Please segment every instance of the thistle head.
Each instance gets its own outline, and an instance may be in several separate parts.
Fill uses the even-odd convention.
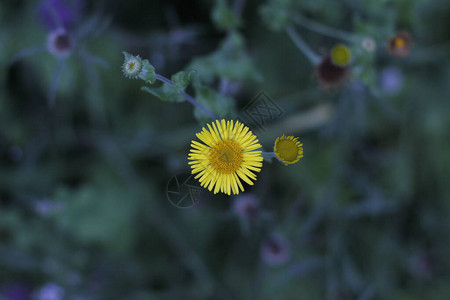
[[[74,48],[74,41],[73,37],[66,29],[62,28],[58,28],[48,34],[47,39],[47,50],[56,57],[61,58],[65,58],[69,56],[72,52]]]
[[[78,22],[81,17],[81,12],[83,7],[85,3],[85,0],[41,0],[38,6],[38,14],[41,21],[48,30],[54,30],[62,26],[66,28],[72,28]]]
[[[284,235],[278,234],[271,234],[267,239],[263,241],[261,248],[261,257],[263,261],[267,264],[271,266],[278,266],[283,264],[287,262],[290,258],[290,248],[289,244],[287,240]]]
[[[236,197],[233,203],[233,211],[240,219],[247,220],[253,220],[257,218],[260,212],[260,205],[258,200],[254,195],[250,194],[245,194]]]

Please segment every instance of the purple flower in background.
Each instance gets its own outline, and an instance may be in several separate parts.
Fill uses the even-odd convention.
[[[74,39],[64,28],[59,28],[48,34],[47,41],[47,50],[57,58],[64,58],[68,57],[71,53],[74,47]]]
[[[10,286],[8,286],[3,289],[2,290],[0,294],[2,298],[2,299],[11,300],[29,300],[31,295],[31,291],[29,287],[23,284],[18,283]]]
[[[59,202],[53,201],[49,199],[42,199],[37,201],[34,205],[34,209],[37,214],[43,217],[47,217],[52,215],[64,209],[63,203]]]
[[[97,37],[109,26],[110,18],[102,18],[98,15],[93,15],[87,18],[83,18],[82,11],[86,0],[41,0],[37,8],[37,12],[42,22],[45,26],[47,30],[47,38],[45,44],[23,49],[14,55],[11,60],[12,63],[45,51],[51,54],[57,61],[57,65],[51,79],[48,95],[48,105],[52,107],[55,103],[56,94],[64,70],[69,67],[67,60],[73,57],[81,62],[85,69],[89,82],[98,85],[99,79],[95,66],[108,67],[108,63],[101,58],[90,53],[84,48],[84,44],[88,39]]]
[[[287,240],[283,235],[279,234],[272,234],[264,241],[261,247],[261,256],[263,261],[267,264],[271,266],[278,266],[283,264],[287,262],[290,258],[290,248],[289,244]]]
[[[242,87],[242,84],[239,82],[226,79],[222,79],[220,82],[219,90],[222,95],[232,97],[236,95]]]
[[[47,38],[46,49],[58,59],[66,58],[73,52],[75,45],[75,39],[71,32],[80,20],[84,0],[41,0],[38,9],[39,16],[42,22],[45,26],[48,32]]]
[[[412,275],[419,279],[425,280],[428,279],[428,280],[432,278],[434,269],[433,263],[429,255],[425,254],[416,254],[410,257],[410,261],[409,263],[410,267],[410,271]]]
[[[48,283],[42,287],[37,294],[37,299],[40,300],[61,300],[64,298],[65,292],[61,287],[53,283]]]
[[[241,219],[246,220],[252,220],[256,219],[259,214],[260,210],[260,206],[258,201],[254,195],[249,194],[245,194],[235,198],[232,209],[235,214]]]
[[[402,90],[403,86],[404,79],[403,74],[399,68],[393,67],[387,67],[382,70],[380,76],[380,86],[383,91],[390,95],[394,95],[398,93]]]
[[[78,22],[81,17],[81,12],[84,5],[84,0],[42,0],[39,5],[38,8],[39,17],[46,28],[51,31],[61,27],[68,29],[72,28]]]

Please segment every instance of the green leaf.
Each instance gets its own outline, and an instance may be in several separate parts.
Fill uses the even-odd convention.
[[[201,81],[207,84],[212,84],[216,78],[216,77],[239,81],[248,80],[261,81],[262,77],[254,65],[252,58],[247,53],[245,50],[245,42],[243,36],[237,33],[229,35],[220,46],[220,48],[211,54],[205,57],[195,59],[190,65],[190,68],[197,70],[198,74],[197,78],[200,77]]]
[[[226,0],[217,0],[214,8],[211,15],[213,21],[216,26],[220,29],[224,30],[228,30],[235,29],[241,25],[241,21],[227,5]]]
[[[271,30],[278,32],[284,30],[290,21],[290,15],[287,10],[281,8],[276,5],[264,5],[260,10],[260,14],[265,23],[268,25]]]
[[[132,58],[136,57],[131,54],[127,52],[124,51],[122,52],[124,56],[125,61],[126,60],[127,60],[131,58]]]
[[[178,92],[174,87],[166,84],[164,84],[160,87],[149,87],[145,86],[141,87],[141,90],[151,94],[163,101],[173,102],[177,103],[185,101],[185,98],[181,95]]]
[[[206,86],[204,86],[198,83],[194,87],[196,92],[195,96],[197,101],[202,104],[206,107],[210,109],[214,114],[220,118],[224,118],[228,117],[233,114],[234,106],[234,102],[232,98],[226,97],[222,95],[214,90]],[[211,120],[209,116],[204,113],[203,111],[196,107],[194,110],[194,117],[201,122],[207,122]]]
[[[181,71],[173,75],[172,74],[171,80],[173,81],[175,85],[175,89],[178,91],[184,91],[187,86],[191,83],[193,77],[196,73],[196,71],[195,70],[191,70],[187,72]]]
[[[101,246],[114,251],[127,251],[132,245],[135,238],[134,221],[138,212],[136,204],[136,199],[132,197],[126,189],[122,189],[110,186],[105,187],[90,185],[87,185],[75,190],[64,188],[57,190],[55,197],[59,199],[66,206],[63,210],[55,216],[58,226],[67,234],[74,237],[80,242],[84,244],[91,244]]]
[[[143,66],[141,74],[140,73],[139,78],[147,82],[148,83],[153,84],[156,80],[156,73],[155,69],[150,63],[147,59],[142,61]]]

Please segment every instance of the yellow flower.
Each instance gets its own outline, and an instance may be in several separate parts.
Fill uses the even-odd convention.
[[[350,62],[351,58],[351,53],[348,47],[344,45],[340,44],[334,46],[331,50],[330,56],[333,63],[338,66],[343,67],[347,66]]]
[[[298,162],[303,156],[303,145],[296,137],[292,136],[287,136],[283,135],[282,137],[278,137],[275,142],[274,148],[274,152],[276,156],[279,160],[285,164],[294,164]]]
[[[263,160],[262,151],[256,150],[261,148],[257,138],[249,129],[249,128],[240,122],[226,121],[222,119],[220,122],[217,120],[211,124],[207,124],[208,130],[204,127],[201,132],[195,135],[204,143],[196,141],[192,141],[191,148],[188,158],[192,169],[192,174],[197,174],[194,179],[198,179],[202,187],[207,188],[210,192],[214,187],[214,194],[218,193],[219,191],[229,195],[234,194],[239,194],[239,189],[244,192],[244,188],[240,180],[241,179],[251,186],[256,179],[256,175],[252,172],[260,172]]]

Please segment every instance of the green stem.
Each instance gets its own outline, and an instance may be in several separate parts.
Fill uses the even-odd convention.
[[[276,158],[276,156],[274,152],[267,152],[263,151],[262,153],[263,159],[269,162],[272,162],[273,158]]]
[[[306,18],[301,15],[297,15],[297,16],[292,18],[292,21],[299,25],[300,25],[308,29],[327,36],[343,40],[351,43],[360,41],[363,37],[349,33],[349,32],[344,31],[327,26],[313,20]]]
[[[321,60],[320,56],[313,51],[309,46],[295,30],[292,26],[287,26],[286,31],[286,32],[291,39],[294,43],[304,54],[313,65],[317,65],[320,61]]]

